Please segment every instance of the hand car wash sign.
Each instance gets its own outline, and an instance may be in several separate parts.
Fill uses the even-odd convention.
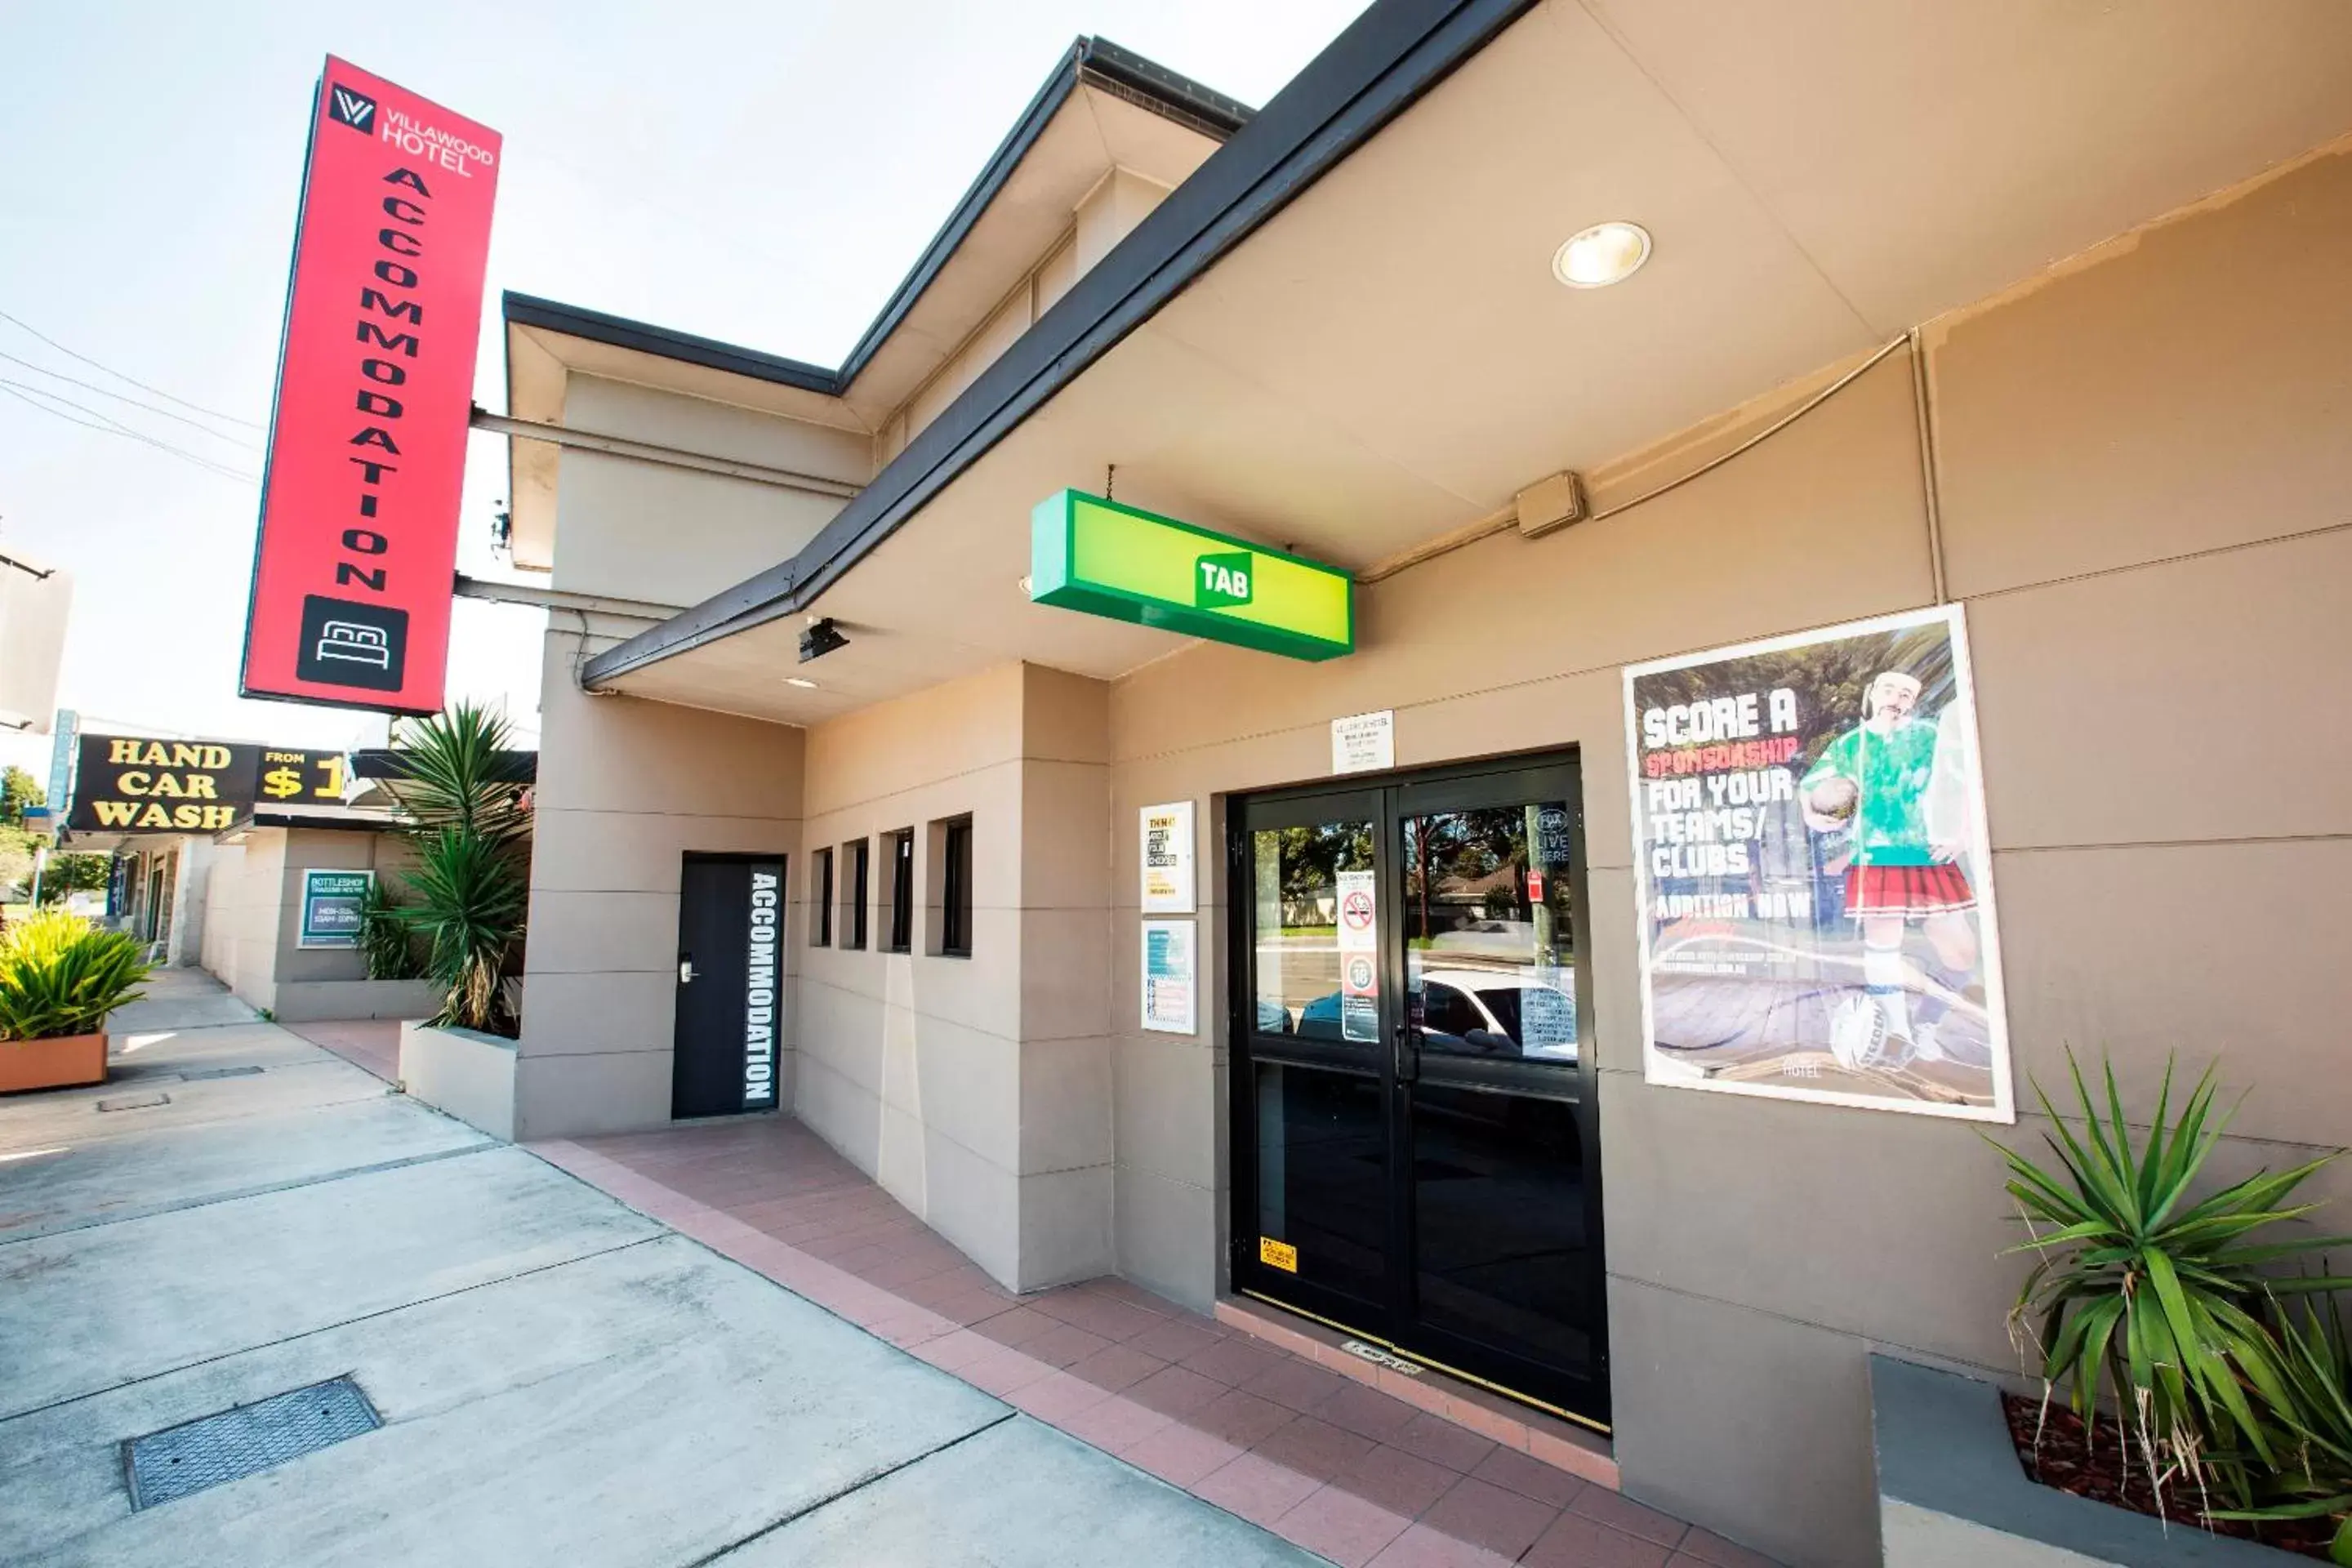
[[[436,712],[442,704],[457,522],[499,142],[499,135],[388,82],[330,57],[314,106],[269,449],[240,693],[409,713]]]
[[[251,815],[260,801],[286,808],[306,805],[341,805],[345,773],[341,753],[269,748],[243,743],[82,734],[69,791],[70,807],[64,825],[73,832],[147,833],[220,832]]]

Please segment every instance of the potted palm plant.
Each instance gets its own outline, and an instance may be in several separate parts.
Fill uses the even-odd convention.
[[[85,919],[54,909],[12,923],[0,932],[0,1092],[101,1083],[107,1077],[105,1019],[112,1009],[136,998],[151,969],[141,944],[129,934],[99,931]]]
[[[444,994],[443,1005],[429,1023],[511,1037],[519,1026],[504,984],[524,941],[530,818],[524,788],[507,774],[509,726],[492,710],[462,702],[446,713],[404,722],[394,742],[407,772],[395,789],[396,809],[418,863],[405,879],[414,901],[395,911],[423,940],[425,974]]]
[[[2095,1090],[2069,1057],[2074,1104],[2064,1112],[2042,1095],[2048,1161],[1998,1144],[2027,1239],[2013,1250],[2033,1256],[2010,1319],[2040,1378],[2042,1398],[2020,1397],[1950,1371],[1874,1356],[1871,1370],[1885,1559],[1890,1568],[1967,1559],[1988,1567],[2068,1559],[2168,1568],[2286,1561],[2273,1547],[2352,1567],[2352,1353],[2336,1297],[2352,1291],[2352,1279],[2327,1272],[2327,1252],[2352,1247],[2352,1237],[2319,1234],[2303,1225],[2318,1208],[2300,1190],[2336,1153],[2217,1184],[2203,1174],[2231,1121],[2210,1067],[2177,1103],[2169,1066],[2145,1128],[2129,1113],[2111,1068]]]
[[[513,777],[504,720],[489,710],[464,703],[443,714],[404,723],[394,741],[404,769],[394,793],[416,867],[404,876],[411,900],[391,911],[418,936],[425,975],[443,998],[431,1019],[402,1025],[399,1075],[407,1093],[499,1138],[514,1137],[514,1080],[520,1021],[509,979],[520,964],[527,913],[530,816],[526,788]]]

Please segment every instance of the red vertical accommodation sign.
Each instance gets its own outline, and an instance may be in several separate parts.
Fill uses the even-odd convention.
[[[458,517],[500,139],[497,133],[331,56],[317,93],[287,311],[240,687],[241,694],[415,713],[437,711],[443,700]]]

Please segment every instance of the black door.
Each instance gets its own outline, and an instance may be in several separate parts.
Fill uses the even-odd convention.
[[[682,867],[671,1116],[685,1119],[773,1109],[777,1103],[777,1049],[782,1020],[782,988],[785,909],[783,857],[685,856]]]
[[[1234,1277],[1240,1289],[1604,1429],[1608,1421],[1605,1300],[1590,983],[1583,960],[1585,895],[1580,786],[1572,756],[1384,778],[1364,786],[1253,796],[1232,813],[1234,1037]]]

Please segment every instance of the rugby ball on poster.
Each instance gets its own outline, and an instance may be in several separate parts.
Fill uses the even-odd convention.
[[[1807,795],[1807,805],[1813,813],[1826,819],[1843,821],[1852,817],[1858,801],[1859,789],[1852,779],[1833,775],[1814,787]]]

